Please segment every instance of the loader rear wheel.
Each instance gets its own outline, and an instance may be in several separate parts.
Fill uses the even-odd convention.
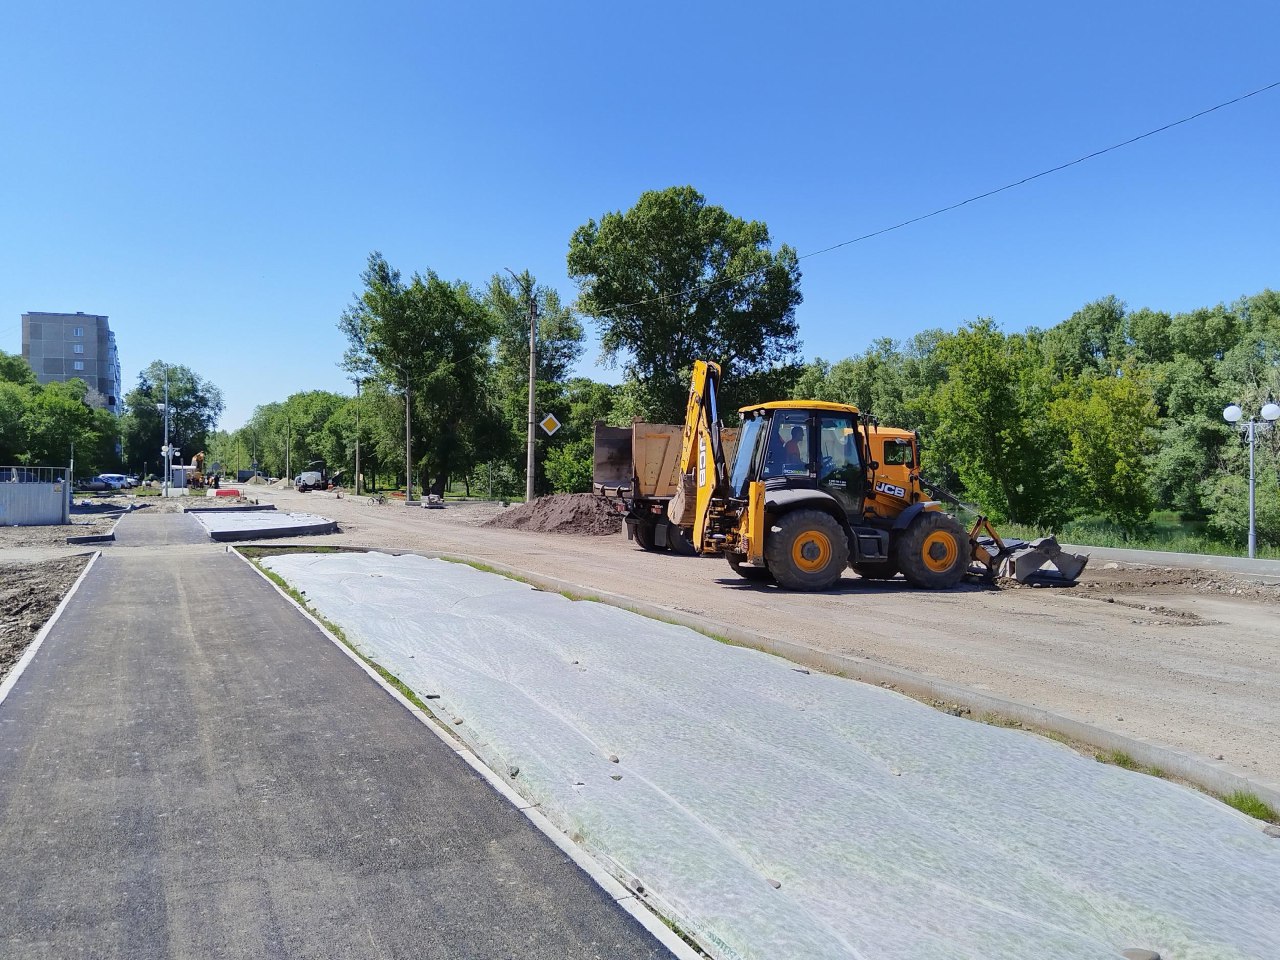
[[[945,589],[955,586],[963,577],[969,565],[969,544],[967,532],[955,519],[939,511],[925,511],[917,516],[905,532],[900,535],[896,545],[894,560],[906,579],[914,586],[929,589]]]
[[[828,589],[838,582],[848,561],[849,546],[845,531],[838,521],[828,514],[817,510],[796,510],[782,516],[769,530],[766,540],[764,554],[769,569],[778,583],[786,589],[812,591]]]
[[[766,582],[774,579],[771,571],[766,567],[756,566],[747,562],[741,554],[727,553],[726,557],[730,566],[736,574],[747,580],[755,582]]]

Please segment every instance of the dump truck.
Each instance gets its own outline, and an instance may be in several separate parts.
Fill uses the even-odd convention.
[[[847,566],[869,579],[888,579],[901,575],[913,586],[932,589],[952,588],[974,569],[985,576],[1011,575],[1026,583],[1070,584],[1082,573],[1088,557],[1064,552],[1051,537],[1028,543],[1003,541],[983,515],[969,530],[947,512],[922,476],[917,434],[885,426],[851,405],[813,400],[787,400],[758,403],[740,409],[743,423],[733,451],[724,444],[716,397],[721,369],[714,362],[696,361],[693,370],[674,491],[666,505],[668,522],[680,530],[691,524],[689,539],[694,553],[724,556],[735,573],[749,579],[770,579],[792,590],[825,590],[837,584]]]
[[[695,553],[691,542],[692,519],[681,526],[670,521],[666,510],[680,484],[679,462],[685,427],[681,425],[653,423],[636,420],[628,427],[613,427],[598,421],[594,425],[593,492],[614,504],[624,514],[628,540],[649,551],[669,550],[688,555]],[[731,452],[736,449],[738,429],[721,427],[719,435],[722,447]]]

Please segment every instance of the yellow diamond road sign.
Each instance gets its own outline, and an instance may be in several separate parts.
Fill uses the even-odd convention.
[[[561,424],[553,414],[548,414],[540,423],[541,427],[549,436],[553,434],[560,428]]]

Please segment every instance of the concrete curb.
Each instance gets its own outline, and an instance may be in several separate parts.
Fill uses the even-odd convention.
[[[1280,784],[1247,776],[1227,765],[1146,739],[1119,733],[1024,703],[988,694],[861,657],[828,653],[649,602],[600,591],[511,566],[461,554],[368,547],[370,551],[394,555],[409,554],[468,563],[519,579],[546,591],[566,593],[580,599],[593,600],[707,634],[820,671],[858,681],[889,687],[916,700],[952,703],[968,709],[975,717],[992,714],[1061,735],[1104,751],[1122,751],[1142,766],[1156,768],[1212,794],[1252,793],[1276,810],[1280,810]]]
[[[38,650],[101,555],[101,551],[95,551],[75,581],[59,603],[53,612],[0,685],[0,705],[16,685],[21,675],[34,658]]]
[[[118,516],[110,531],[105,534],[88,535],[71,537],[67,537],[66,541],[68,545],[78,545],[113,542],[115,539],[115,531],[123,517],[133,512],[132,507]]]
[[[330,631],[328,627],[274,582],[250,559],[228,545],[227,551],[235,555],[268,584],[274,591],[325,635],[374,682],[406,709],[524,816],[625,911],[679,960],[705,960],[704,955],[693,949],[660,920],[648,906],[623,885],[586,851],[575,843],[505,781],[433,716],[420,709],[381,676],[350,647]],[[360,550],[351,552],[391,552]]]
[[[220,543],[315,535],[339,532],[337,521],[327,520],[323,523],[316,523],[303,526],[247,530],[209,531],[210,540]]]
[[[235,505],[223,507],[196,506],[184,507],[182,511],[184,514],[197,513],[252,512],[269,511],[275,511],[277,508],[275,504],[269,504],[263,505],[253,504],[251,505]]]

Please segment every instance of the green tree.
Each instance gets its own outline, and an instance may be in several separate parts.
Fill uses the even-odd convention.
[[[0,382],[4,382],[27,386],[34,386],[37,382],[37,378],[27,361],[23,357],[0,350]]]
[[[431,476],[431,492],[443,493],[453,472],[468,473],[493,426],[494,412],[483,392],[493,331],[491,316],[463,284],[443,282],[434,272],[415,274],[406,285],[378,252],[371,254],[362,278],[364,288],[338,323],[349,341],[343,364],[348,371],[393,384],[400,390],[404,406],[406,473],[411,474],[415,466],[426,476]],[[421,456],[414,460],[412,439],[416,421],[423,439]]]
[[[1071,383],[1049,410],[1067,438],[1065,463],[1071,482],[1075,504],[1086,512],[1099,514],[1131,535],[1149,516],[1153,506],[1148,455],[1152,450],[1152,432],[1157,420],[1156,407],[1149,387],[1131,368],[1125,376],[1089,377]]]
[[[180,452],[180,456],[188,462],[196,453],[206,449],[209,436],[215,429],[224,407],[221,389],[188,367],[156,360],[140,373],[137,387],[126,395],[121,430],[124,440],[124,457],[129,469],[139,472],[145,464],[160,463],[164,436],[164,413],[156,407],[164,403],[166,378],[169,386],[170,421],[169,440]]]
[[[988,318],[970,323],[938,344],[937,353],[946,370],[946,381],[927,399],[936,428],[933,446],[954,469],[967,494],[993,516],[1049,529],[1059,528],[1069,514],[1061,452],[1063,443],[1047,413],[1053,385],[1034,343],[1025,335],[1004,336]]]
[[[678,422],[683,418],[690,370],[696,358],[719,362],[726,384],[796,361],[800,345],[794,311],[802,299],[799,288],[800,274],[795,250],[784,244],[775,252],[765,223],[738,219],[688,186],[644,193],[629,211],[608,213],[577,228],[570,241],[567,262],[570,276],[580,285],[579,308],[596,321],[605,357],[615,363],[621,360],[637,392],[643,417],[660,422]]]

